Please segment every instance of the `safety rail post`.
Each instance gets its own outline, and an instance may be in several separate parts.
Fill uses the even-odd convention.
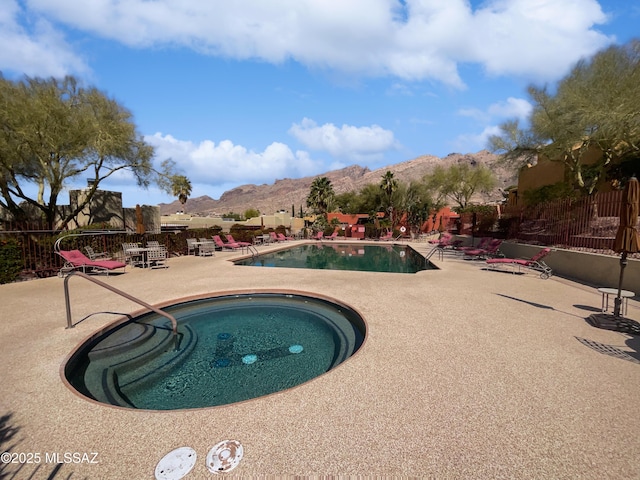
[[[177,320],[171,315],[127,293],[101,281],[82,272],[76,271],[72,271],[64,278],[64,289],[67,320],[67,325],[66,329],[73,328],[71,314],[69,290],[68,283],[71,277],[76,275],[102,287],[150,310],[170,320],[172,324],[172,331],[177,345]]]

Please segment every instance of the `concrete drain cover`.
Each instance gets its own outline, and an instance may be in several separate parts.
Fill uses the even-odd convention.
[[[196,463],[197,455],[194,449],[187,447],[180,447],[166,454],[158,463],[155,470],[155,478],[158,480],[177,480],[181,479],[190,472]]]
[[[238,441],[232,440],[225,440],[215,445],[209,452],[206,458],[206,465],[209,471],[214,474],[228,472],[234,469],[239,463],[243,456],[243,447]]]

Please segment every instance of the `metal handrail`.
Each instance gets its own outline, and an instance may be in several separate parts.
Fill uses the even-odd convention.
[[[433,254],[437,252],[440,260],[443,260],[444,256],[444,252],[443,249],[436,245],[429,251],[425,257],[425,262],[428,262],[429,260],[433,255]]]
[[[72,323],[68,282],[72,276],[77,275],[105,288],[110,291],[117,294],[146,308],[170,320],[172,324],[172,331],[177,343],[177,320],[171,315],[125,292],[103,282],[82,272],[76,271],[72,271],[64,278],[64,289],[66,309],[67,319],[67,329],[75,327]]]

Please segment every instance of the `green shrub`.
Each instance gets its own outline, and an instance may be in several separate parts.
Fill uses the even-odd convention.
[[[0,241],[0,284],[4,284],[13,282],[16,280],[23,269],[22,255],[20,246],[16,240],[11,239]]]

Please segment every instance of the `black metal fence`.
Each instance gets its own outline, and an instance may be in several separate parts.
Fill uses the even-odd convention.
[[[140,234],[124,232],[98,231],[91,232],[86,231],[80,236],[70,235],[77,232],[61,232],[46,230],[14,231],[0,231],[0,248],[5,247],[10,241],[20,252],[22,263],[22,271],[19,278],[24,279],[55,276],[62,266],[63,261],[54,251],[54,243],[63,236],[59,247],[64,250],[78,249],[86,253],[84,249],[88,246],[92,247],[95,252],[104,252],[113,258],[124,260],[123,243],[139,243],[144,246],[149,240],[155,240],[166,246],[170,256],[184,255],[188,253],[186,238],[209,238],[213,235],[218,233],[220,229],[204,229],[170,232],[155,234]]]

